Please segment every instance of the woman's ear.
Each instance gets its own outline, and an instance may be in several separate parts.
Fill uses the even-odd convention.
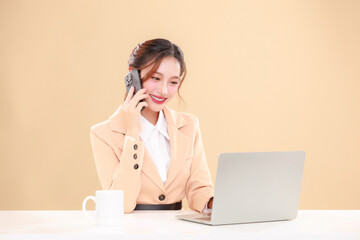
[[[129,67],[129,71],[130,73],[133,69],[133,67]]]

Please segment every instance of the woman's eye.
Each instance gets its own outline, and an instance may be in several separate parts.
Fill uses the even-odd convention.
[[[170,83],[174,85],[178,84],[179,83],[174,81],[172,82]]]
[[[156,77],[152,77],[152,79],[156,80],[160,80],[160,78]]]

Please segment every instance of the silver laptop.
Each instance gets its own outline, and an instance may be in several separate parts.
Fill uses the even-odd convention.
[[[271,152],[249,153],[223,153],[219,155],[212,214],[208,216],[200,214],[181,215],[175,216],[179,219],[211,225],[246,223],[285,220],[290,220],[296,218],[298,209],[305,157],[305,152],[301,151],[294,151],[290,152]]]

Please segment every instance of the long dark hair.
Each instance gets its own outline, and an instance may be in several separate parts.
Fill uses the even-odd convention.
[[[179,90],[185,78],[186,74],[186,67],[182,50],[175,44],[166,39],[156,38],[157,39],[148,40],[141,43],[136,46],[133,50],[129,58],[128,65],[129,69],[134,68],[141,70],[147,67],[152,64],[154,64],[150,71],[142,78],[142,82],[146,80],[156,71],[160,64],[162,59],[170,56],[175,58],[179,61],[180,65],[180,77]],[[182,98],[178,92],[180,98]]]

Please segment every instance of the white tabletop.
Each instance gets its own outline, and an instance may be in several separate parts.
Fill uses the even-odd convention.
[[[0,211],[0,239],[102,239],[158,239],[233,239],[287,239],[291,240],[302,239],[336,239],[343,240],[345,239],[360,240],[360,210],[301,210],[295,220],[244,224],[213,226],[209,226],[175,219],[175,215],[193,213],[190,211],[136,211],[130,214],[124,215],[124,222],[122,226],[113,227],[97,226],[94,220],[88,219],[84,217],[82,211]]]

